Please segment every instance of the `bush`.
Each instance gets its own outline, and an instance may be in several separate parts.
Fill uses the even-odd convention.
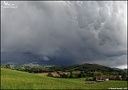
[[[92,77],[88,77],[87,76],[86,81],[93,81],[93,78]]]
[[[96,77],[93,77],[93,81],[97,80],[96,79]]]
[[[47,76],[52,77],[53,77],[52,73],[50,72],[48,72]]]
[[[98,76],[100,76],[104,74],[101,72],[94,72],[93,75],[93,77]]]
[[[77,78],[77,75],[73,73],[72,76],[72,78]]]
[[[69,74],[63,74],[59,76],[62,78],[69,78]]]
[[[78,75],[78,78],[81,78],[86,76],[84,72],[81,71]]]

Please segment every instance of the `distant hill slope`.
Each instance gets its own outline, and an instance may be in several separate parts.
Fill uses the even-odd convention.
[[[64,71],[68,70],[81,71],[86,71],[84,72],[93,71],[98,71],[107,72],[116,71],[114,69],[106,66],[95,64],[90,64],[86,63],[81,65],[77,64],[69,66],[57,66],[53,67],[57,70],[61,70]]]
[[[122,69],[127,72],[128,72],[128,69]]]

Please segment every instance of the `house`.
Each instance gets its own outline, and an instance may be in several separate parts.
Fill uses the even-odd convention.
[[[99,82],[105,81],[109,81],[109,76],[96,76],[96,81]]]
[[[122,80],[122,76],[120,75],[115,75],[114,78],[114,80]]]

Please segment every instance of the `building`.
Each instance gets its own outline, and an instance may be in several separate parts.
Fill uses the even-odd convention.
[[[96,76],[96,81],[100,82],[105,81],[109,81],[109,76]]]
[[[122,80],[122,76],[120,75],[115,75],[114,78],[114,80]]]

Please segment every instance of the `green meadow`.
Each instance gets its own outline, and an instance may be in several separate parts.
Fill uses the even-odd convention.
[[[124,89],[125,88],[126,90],[127,85],[127,81],[109,81],[101,82],[93,84],[85,84],[85,78],[76,78],[74,79],[70,78],[72,79],[66,78],[55,78],[43,76],[38,76],[40,75],[25,72],[17,71],[16,70],[4,69],[2,67],[1,72],[1,89],[103,89],[116,88],[120,88]]]

